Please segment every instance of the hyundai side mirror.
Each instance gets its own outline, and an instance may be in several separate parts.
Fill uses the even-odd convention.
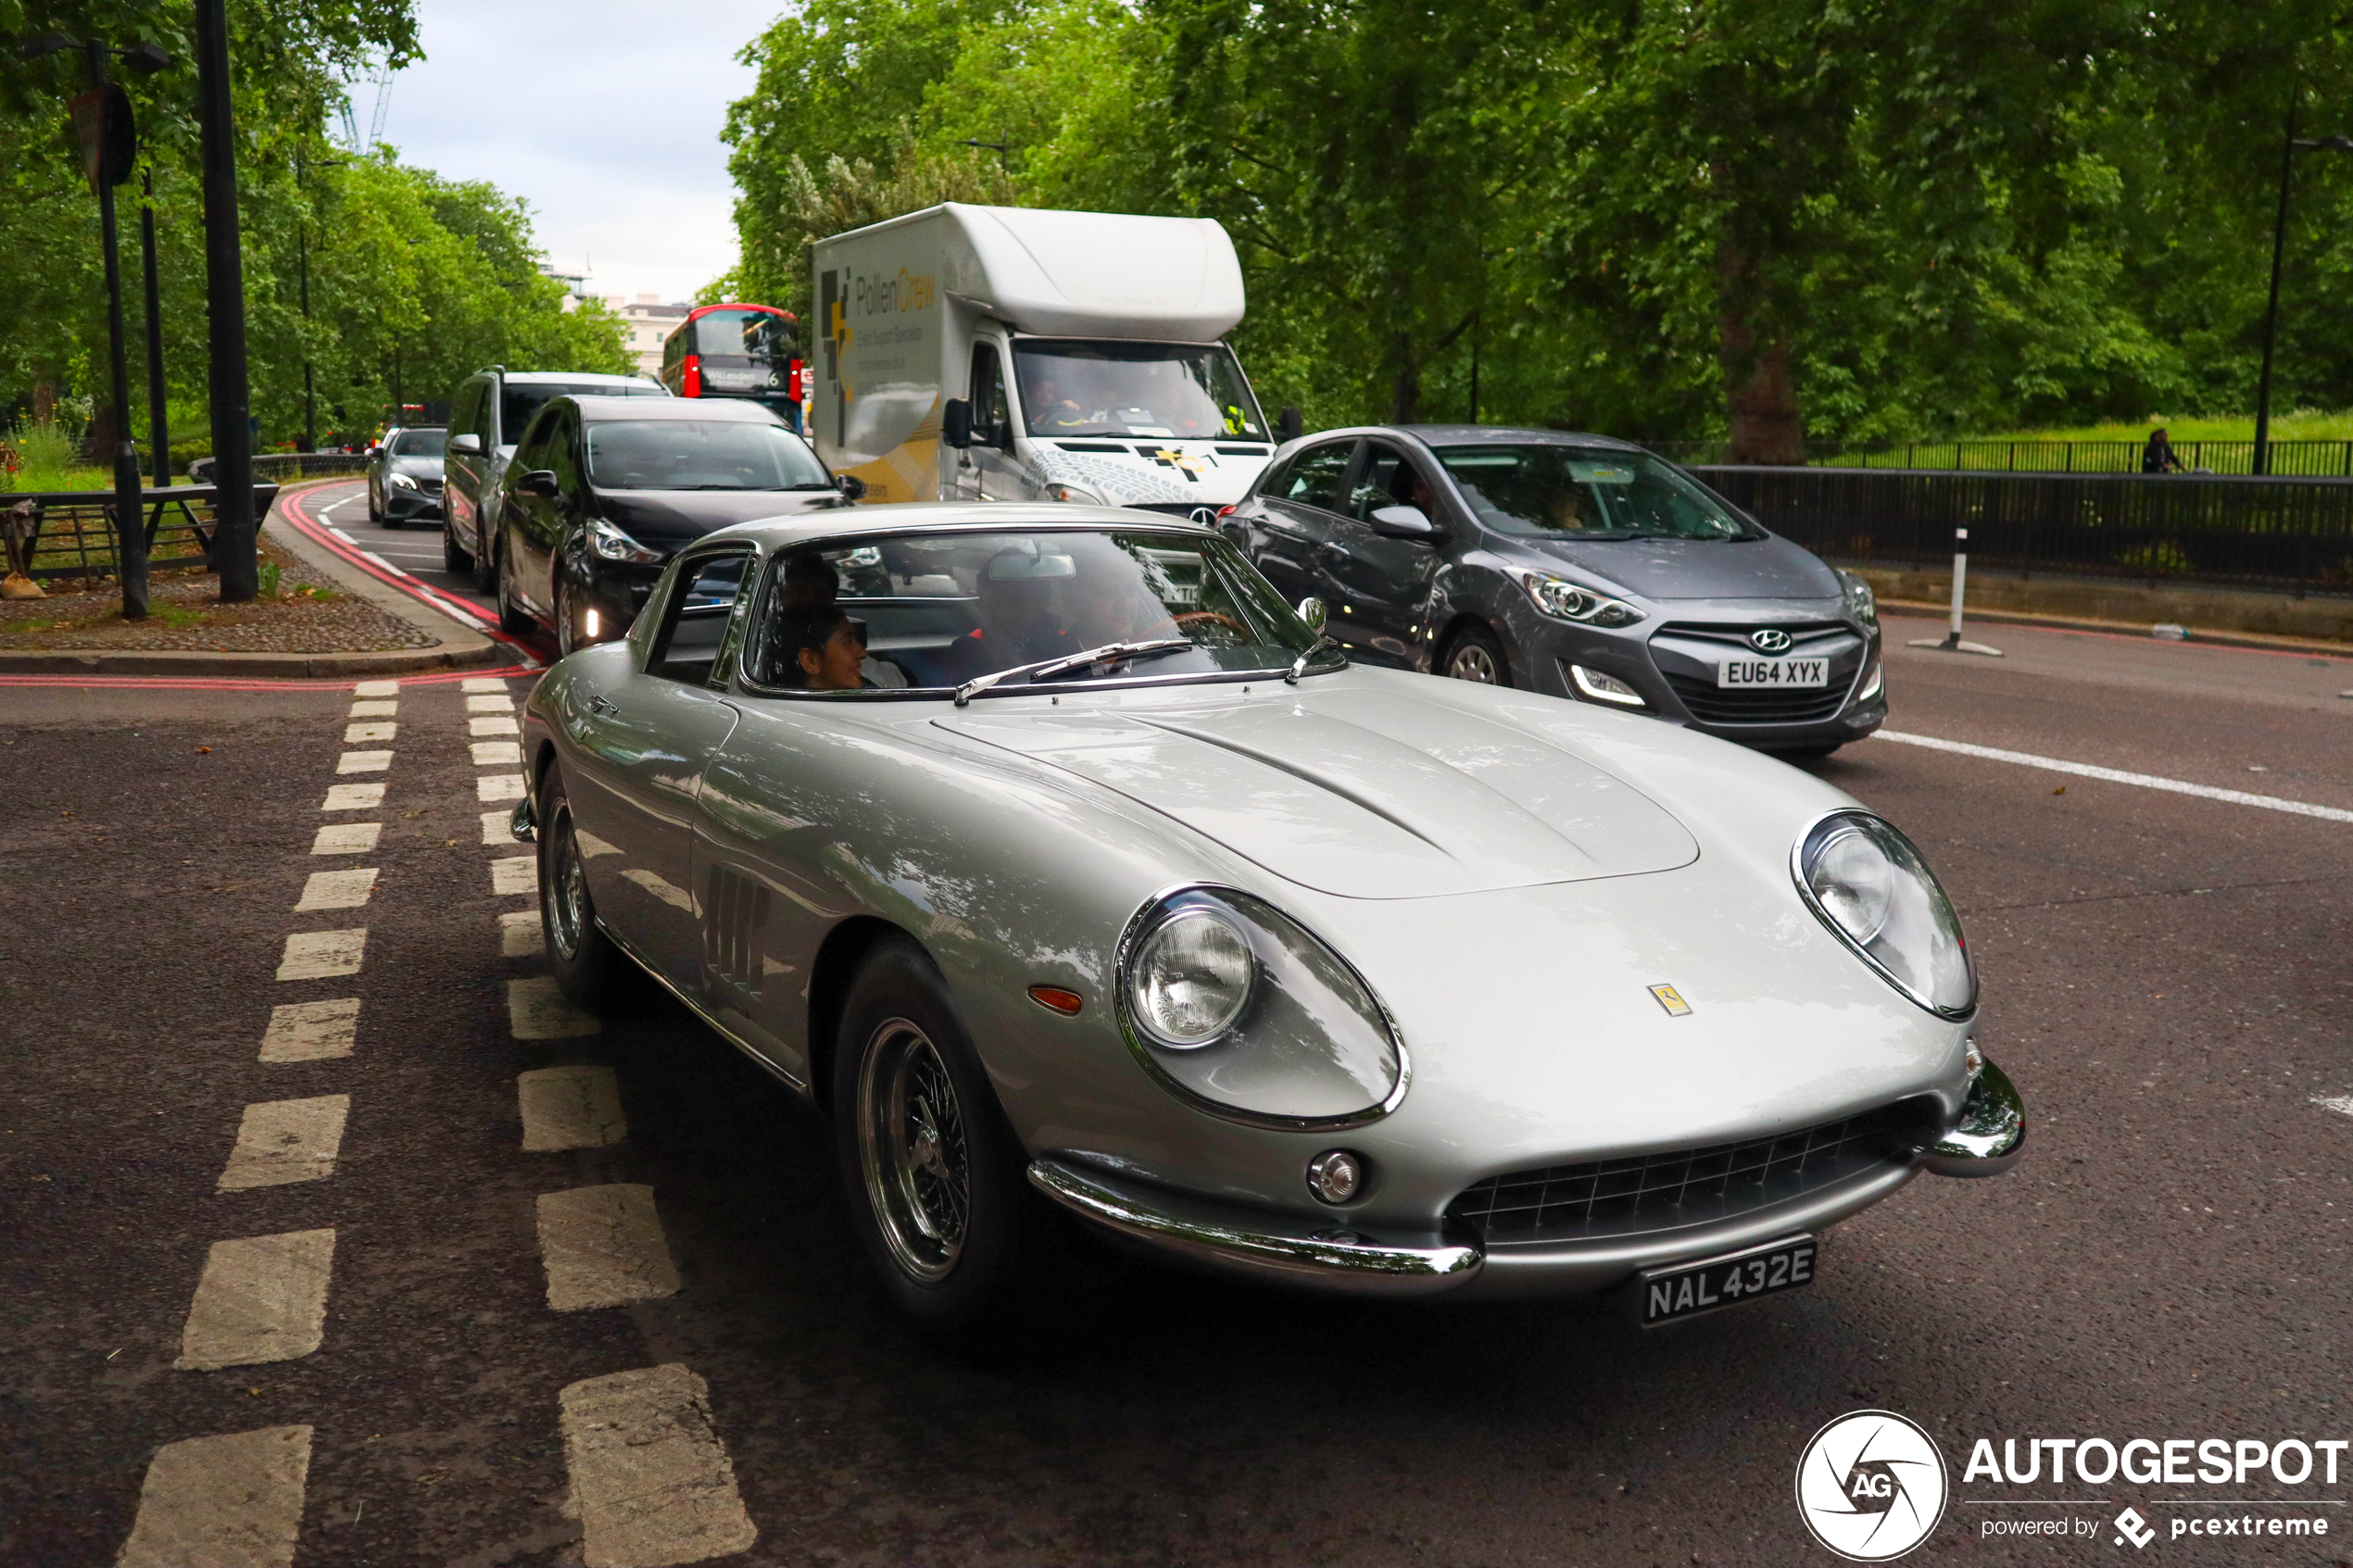
[[[518,488],[523,493],[552,500],[560,495],[560,484],[553,470],[539,470],[524,472],[518,482]]]
[[[483,450],[482,444],[477,434],[468,433],[452,435],[447,442],[447,451],[452,454],[466,456],[480,456]]]
[[[1295,608],[1296,613],[1311,631],[1321,633],[1325,626],[1327,613],[1324,601],[1316,596],[1308,596],[1299,600]]]
[[[1380,536],[1426,542],[1436,540],[1441,532],[1418,506],[1399,504],[1381,507],[1371,511],[1369,521],[1373,532]]]
[[[1288,405],[1280,410],[1276,431],[1278,441],[1287,442],[1299,438],[1303,433],[1303,422],[1300,408]]]
[[[951,398],[945,402],[942,412],[942,440],[949,446],[963,450],[971,445],[973,433],[970,401]]]
[[[855,502],[862,498],[868,491],[864,481],[852,474],[841,474],[835,477],[834,483],[837,489],[846,500]]]

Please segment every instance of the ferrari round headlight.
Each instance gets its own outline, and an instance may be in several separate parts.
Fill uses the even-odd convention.
[[[1822,921],[1912,1001],[1945,1017],[1965,1015],[1975,1004],[1977,985],[1958,921],[1948,898],[1914,845],[1890,823],[1862,811],[1836,812],[1816,823],[1798,846],[1794,869],[1801,892]]]
[[[1137,948],[1126,984],[1135,1020],[1157,1043],[1171,1048],[1196,1049],[1216,1039],[1236,1021],[1250,998],[1254,967],[1249,943],[1231,920],[1211,906],[1197,904],[1178,908],[1148,933]]]
[[[1213,1114],[1252,1124],[1290,1128],[1354,1126],[1385,1114],[1403,1100],[1407,1065],[1387,1014],[1360,975],[1328,946],[1266,902],[1235,889],[1192,886],[1172,892],[1140,909],[1120,943],[1116,996],[1126,1041],[1144,1071],[1180,1098]]]

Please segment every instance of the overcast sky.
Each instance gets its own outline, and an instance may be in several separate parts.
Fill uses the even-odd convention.
[[[665,6],[610,0],[418,0],[425,58],[394,76],[384,133],[404,160],[454,178],[487,180],[531,204],[538,244],[556,270],[591,273],[590,292],[606,295],[649,292],[678,301],[732,265],[736,256],[725,148],[718,140],[728,103],[749,92],[753,74],[733,58],[780,11],[780,0],[692,0]],[[374,111],[372,86],[364,82],[354,88],[356,119],[364,137]]]

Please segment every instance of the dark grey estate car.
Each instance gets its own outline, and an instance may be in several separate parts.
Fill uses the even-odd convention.
[[[1677,467],[1630,444],[1606,437],[1549,431],[1428,425],[1323,432],[1285,445],[1220,524],[1289,597],[1319,596],[1328,608],[1327,628],[1355,658],[1639,711],[1785,755],[1822,755],[1874,731],[1886,718],[1876,606],[1868,584],[1763,528]]]

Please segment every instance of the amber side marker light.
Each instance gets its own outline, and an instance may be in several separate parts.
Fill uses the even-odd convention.
[[[1075,1016],[1080,1012],[1084,1005],[1082,997],[1077,993],[1067,989],[1045,985],[1033,985],[1027,989],[1031,998],[1051,1010],[1067,1016]]]

